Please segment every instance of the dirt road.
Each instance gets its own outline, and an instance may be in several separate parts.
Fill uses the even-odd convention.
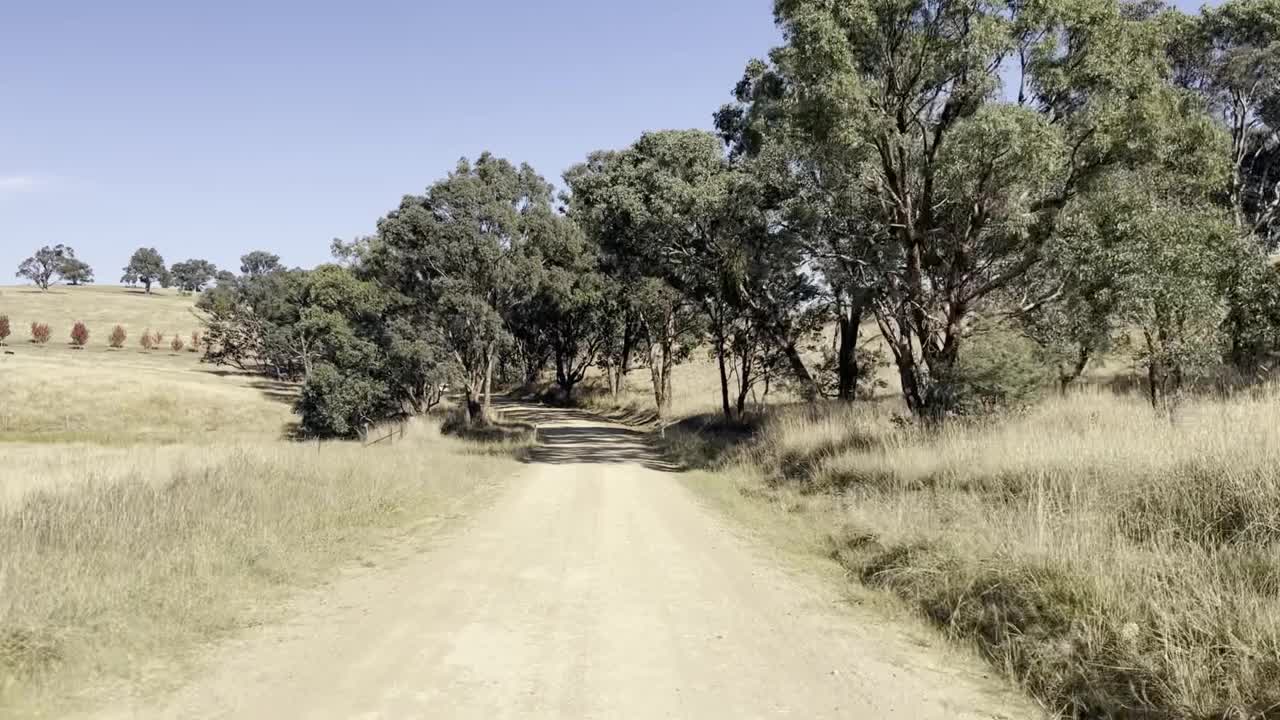
[[[257,631],[218,654],[206,676],[157,705],[129,706],[109,715],[114,718],[733,718],[982,718],[1026,716],[1026,707],[1011,709],[1005,693],[976,668],[910,642],[867,611],[842,606],[819,584],[777,569],[696,500],[635,432],[562,412],[524,409],[515,412],[538,413],[544,446],[495,503],[423,552],[386,567],[358,572],[302,603],[289,624]]]

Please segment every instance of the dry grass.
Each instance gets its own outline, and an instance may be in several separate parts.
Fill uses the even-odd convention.
[[[0,513],[0,689],[0,713],[56,714],[75,698],[72,691],[123,682],[143,682],[154,664],[181,657],[184,650],[262,620],[262,610],[289,588],[316,582],[337,565],[357,558],[386,534],[452,513],[495,479],[514,470],[511,460],[474,454],[424,427],[399,444],[366,448],[344,442],[318,446],[277,442],[238,446],[101,449],[90,446],[45,446],[29,451],[17,473],[48,460],[42,484]]]
[[[587,377],[574,391],[575,405],[602,415],[616,421],[641,426],[654,425],[657,420],[651,377],[647,368],[638,366],[626,377],[621,391],[616,399],[609,393],[604,376],[593,370],[589,372]],[[719,412],[721,408],[718,368],[714,361],[699,351],[690,361],[676,366],[673,371],[671,409],[663,424],[691,417]],[[798,396],[783,384],[774,381],[766,395],[763,384],[759,385],[748,401],[750,407],[755,408],[795,402]],[[549,382],[535,389],[549,396],[556,391],[554,386]]]
[[[180,319],[191,328],[190,298],[141,296],[116,288],[60,288],[47,295],[2,290],[0,308],[20,331],[30,314],[56,325],[84,318],[94,332],[90,350],[74,351],[53,342],[42,348],[11,340],[0,366],[0,716],[58,717],[107,693],[143,691],[178,680],[201,644],[273,617],[290,590],[323,580],[341,565],[366,557],[380,544],[464,511],[486,497],[495,480],[518,470],[510,457],[441,436],[434,422],[413,423],[403,439],[366,448],[351,443],[301,444],[288,441],[294,387],[201,366],[195,353],[141,352],[133,336],[123,351],[105,349],[111,324],[173,332]]]
[[[982,425],[955,425],[935,434],[894,425],[889,408],[868,405],[777,413],[766,422],[758,440],[728,463],[749,489],[826,527],[832,538],[831,551],[858,579],[899,595],[949,633],[972,642],[1056,713],[1071,717],[1216,718],[1271,717],[1280,710],[1280,404],[1273,398],[1190,404],[1174,420],[1152,414],[1140,399],[1088,393],[1047,403],[1028,414]]]
[[[67,350],[46,353],[24,349],[21,354],[0,357],[0,441],[33,443],[82,442],[120,444],[157,443],[221,444],[244,439],[276,439],[286,435],[294,419],[290,410],[294,387],[244,375],[231,375],[199,363],[194,356],[120,356],[108,360]]]
[[[14,286],[0,287],[0,313],[10,316],[13,335],[7,341],[10,350],[18,350],[28,344],[30,323],[34,322],[49,323],[52,332],[51,349],[65,350],[74,322],[83,321],[92,333],[85,353],[106,354],[109,333],[116,324],[123,325],[129,334],[128,350],[137,350],[137,336],[146,328],[165,333],[166,341],[174,334],[181,334],[185,340],[189,340],[191,332],[200,328],[200,324],[192,312],[196,296],[183,296],[172,290],[155,289],[149,297],[139,289],[102,285],[78,286],[55,286],[45,293],[32,286]]]

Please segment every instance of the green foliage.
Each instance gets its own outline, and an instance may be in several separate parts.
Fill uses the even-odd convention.
[[[758,358],[753,346],[761,339],[787,349],[790,357],[799,360],[798,343],[819,324],[810,311],[816,290],[801,268],[804,258],[789,235],[769,226],[768,184],[756,176],[748,163],[733,163],[714,134],[697,131],[666,131],[646,134],[624,152],[598,153],[565,174],[571,190],[570,213],[601,245],[612,273],[627,285],[642,284],[653,303],[636,303],[635,314],[650,350],[656,405],[665,412],[669,368],[708,332],[720,364],[732,364],[738,387],[739,407],[753,381]],[[725,414],[731,413],[727,372],[722,374],[722,396]],[[671,293],[660,292],[655,282],[667,286],[681,302],[670,302]],[[797,373],[810,385],[809,373],[798,362]],[[681,316],[700,316],[706,322],[686,322]]]
[[[184,262],[175,263],[169,270],[173,282],[181,291],[198,293],[202,291],[207,284],[211,282],[218,273],[216,266],[207,260],[193,259]]]
[[[552,225],[552,187],[526,164],[519,167],[485,152],[474,164],[464,159],[448,177],[433,184],[424,195],[405,197],[397,209],[378,222],[378,234],[339,250],[354,263],[357,274],[374,282],[396,297],[395,312],[420,329],[435,328],[437,338],[457,364],[471,415],[486,414],[492,380],[502,352],[513,345],[510,324],[517,308],[530,300],[540,280],[541,268],[529,249],[530,238]]]
[[[53,246],[44,246],[21,263],[15,277],[28,279],[43,290],[47,290],[54,278],[61,276],[69,260],[74,260],[74,250],[67,246],[60,244]]]
[[[133,253],[128,264],[123,271],[122,281],[129,284],[142,283],[147,293],[151,292],[152,285],[165,280],[170,276],[163,258],[155,248],[140,248]]]
[[[948,392],[951,396],[929,400],[950,408],[952,413],[960,415],[982,415],[1000,411],[1021,409],[1031,405],[1044,389],[1049,372],[1035,343],[1024,335],[1000,324],[973,330],[968,338],[968,349],[948,371],[948,375],[933,386],[933,392]]]
[[[862,192],[870,202],[853,202],[865,220],[852,256],[863,275],[857,284],[874,289],[876,318],[897,363],[907,404],[914,412],[933,415],[954,410],[936,403],[958,395],[942,385],[954,379],[973,319],[1043,264],[1063,212],[1115,168],[1179,163],[1187,146],[1215,147],[1209,122],[1188,109],[1185,98],[1167,82],[1162,26],[1148,15],[1108,1],[998,5],[946,2],[924,6],[877,0],[835,5],[819,0],[785,0],[774,7],[787,44],[772,53],[770,64],[753,63],[739,92],[747,105],[722,111],[720,124],[749,149],[778,137],[800,144],[783,147],[836,183],[836,198]],[[1017,101],[1002,101],[998,68],[1010,61],[1019,62]],[[1021,306],[1044,302],[1029,296]]]
[[[72,286],[77,285],[90,284],[94,282],[94,273],[91,267],[87,263],[72,256],[68,256],[63,259],[60,270],[60,274],[63,280]]]
[[[285,267],[281,263],[278,255],[265,251],[252,251],[241,257],[241,272],[246,276],[253,278],[284,271]]]
[[[1280,242],[1280,43],[1280,3],[1276,0],[1230,0],[1215,7],[1207,7],[1193,19],[1173,12],[1166,22],[1169,28],[1169,50],[1178,83],[1197,92],[1231,136],[1231,180],[1223,183],[1237,225],[1253,237],[1269,252]]]
[[[303,433],[313,437],[355,437],[365,432],[370,425],[382,418],[382,409],[386,403],[386,387],[371,377],[359,372],[342,372],[327,362],[319,362],[309,373],[294,410],[300,415]]]

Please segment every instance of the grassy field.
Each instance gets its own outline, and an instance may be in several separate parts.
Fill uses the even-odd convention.
[[[982,424],[950,426],[941,432],[926,432],[892,423],[893,408],[875,404],[781,411],[768,416],[755,439],[719,458],[720,472],[691,483],[705,494],[723,497],[726,486],[753,502],[719,503],[751,521],[789,527],[800,525],[827,538],[820,546],[862,584],[894,594],[952,636],[973,645],[1056,713],[1069,717],[1226,718],[1271,717],[1280,709],[1280,397],[1191,402],[1173,419],[1152,413],[1141,398],[1086,392],[1045,403],[1028,413]],[[706,446],[704,439],[684,437],[683,443]]]
[[[116,323],[170,333],[195,327],[190,298],[139,295],[119,288],[60,288],[46,295],[8,287],[0,291],[0,314],[9,314],[17,330],[29,317],[59,327],[83,318],[94,334],[88,350],[76,351],[59,342],[40,346],[12,339],[0,358],[0,684],[0,717],[57,717],[104,694],[156,688],[184,673],[201,645],[268,618],[292,590],[322,581],[343,564],[375,556],[380,545],[475,506],[500,479],[516,471],[515,462],[441,436],[433,422],[411,424],[403,441],[365,448],[349,443],[302,444],[289,441],[293,387],[203,366],[195,353],[105,348],[105,328]]]
[[[46,349],[65,349],[70,341],[70,333],[75,321],[85,322],[91,332],[90,341],[83,353],[108,353],[108,336],[116,324],[123,325],[130,336],[125,348],[132,352],[141,350],[137,341],[144,329],[161,332],[165,338],[165,352],[169,352],[167,342],[177,333],[189,342],[191,332],[201,327],[194,313],[194,296],[183,296],[173,290],[157,289],[149,296],[139,289],[118,286],[90,285],[85,286],[53,286],[46,293],[32,286],[0,286],[0,315],[9,315],[13,335],[6,340],[11,350],[29,344],[31,322],[40,322],[50,325],[52,337]]]

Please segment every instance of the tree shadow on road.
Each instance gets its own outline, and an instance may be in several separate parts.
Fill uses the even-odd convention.
[[[507,407],[502,409],[503,418],[538,425],[537,445],[525,451],[520,459],[529,463],[564,464],[638,464],[648,469],[665,472],[675,472],[680,470],[678,465],[665,459],[655,444],[650,434],[627,428],[608,424],[590,418],[583,413],[567,409],[535,407]]]

